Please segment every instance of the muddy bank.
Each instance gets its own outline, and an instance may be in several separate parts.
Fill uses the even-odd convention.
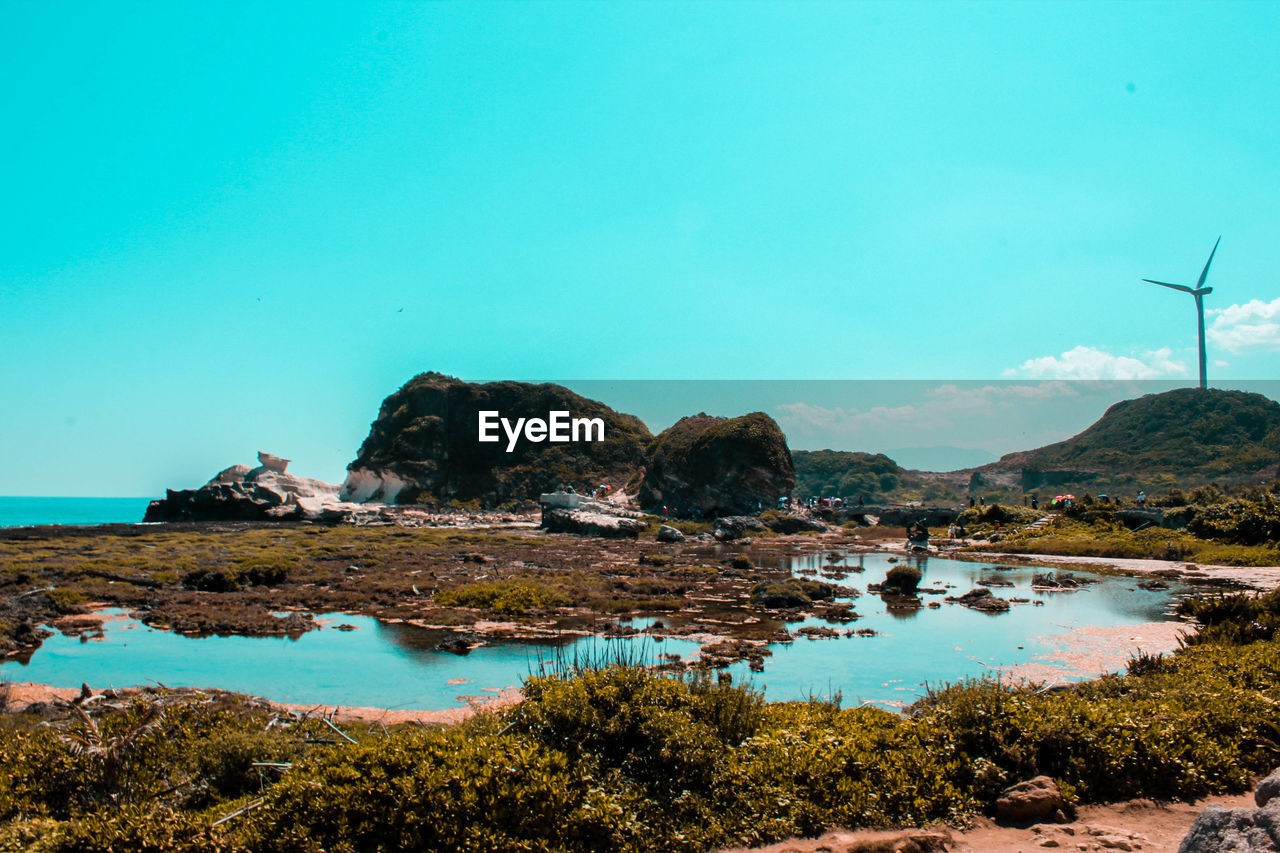
[[[166,688],[165,695],[178,697],[224,695],[231,696],[290,715],[320,717],[340,722],[379,723],[387,726],[406,723],[437,724],[453,724],[485,711],[499,710],[517,704],[523,697],[519,690],[496,690],[469,697],[466,706],[449,709],[414,709],[312,704],[280,703],[257,697],[248,697],[216,689]],[[40,706],[71,701],[81,695],[83,688],[66,688],[30,682],[14,682],[0,685],[0,698],[4,699],[3,711],[20,712],[36,709]],[[111,698],[125,698],[154,694],[154,688],[128,688],[110,691]]]
[[[270,522],[101,526],[97,528],[34,528],[0,531],[0,642],[0,657],[22,657],[40,645],[40,625],[56,624],[65,633],[94,633],[98,626],[81,618],[103,607],[120,608],[152,627],[189,635],[294,636],[316,628],[312,613],[343,612],[434,627],[454,634],[461,645],[484,639],[526,639],[570,632],[615,632],[618,615],[649,615],[664,620],[655,630],[667,636],[702,634],[751,640],[777,639],[788,610],[812,603],[802,600],[785,608],[762,607],[752,594],[762,584],[786,580],[786,557],[859,544],[844,531],[796,536],[769,536],[727,544],[699,542],[658,543],[653,530],[636,540],[606,540],[541,532],[526,525],[484,527],[477,520],[466,527],[359,527]]]

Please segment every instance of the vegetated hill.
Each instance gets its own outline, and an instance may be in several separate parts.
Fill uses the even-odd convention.
[[[416,376],[384,401],[356,458],[349,466],[342,497],[353,500],[378,500],[397,503],[461,501],[493,506],[520,500],[536,500],[539,493],[566,486],[584,489],[604,482],[619,488],[639,470],[653,436],[636,416],[619,413],[600,402],[587,399],[559,385],[512,382],[471,383],[430,371]],[[568,411],[571,418],[601,418],[604,422],[604,441],[534,442],[521,438],[510,453],[503,429],[498,427],[499,442],[479,442],[479,411],[494,411],[514,423],[517,418],[547,418],[550,411]]]
[[[796,473],[796,495],[801,498],[811,496],[831,496],[857,499],[862,498],[869,502],[887,497],[898,489],[904,471],[894,460],[883,454],[828,450],[815,451],[793,451],[792,456]]]
[[[801,499],[812,496],[825,497],[839,497],[871,504],[909,500],[950,503],[959,500],[962,489],[950,480],[930,473],[905,469],[886,454],[828,450],[815,451],[792,451],[796,475],[795,495]]]
[[[982,480],[1014,482],[1015,476],[1023,489],[1070,485],[1100,488],[1132,485],[1150,491],[1177,486],[1186,488],[1210,482],[1236,483],[1275,479],[1280,458],[1280,404],[1259,394],[1228,390],[1185,388],[1116,403],[1092,426],[1070,439],[1033,450],[1009,454],[974,471]]]
[[[643,508],[654,509],[666,506],[678,515],[726,515],[752,513],[774,507],[779,497],[790,495],[795,484],[795,471],[785,437],[774,420],[762,411],[729,419],[700,414],[683,418],[658,436],[647,450],[647,470],[639,489],[638,502]]]

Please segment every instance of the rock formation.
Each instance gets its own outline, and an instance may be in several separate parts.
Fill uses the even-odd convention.
[[[649,448],[647,470],[638,495],[639,504],[650,511],[666,506],[681,516],[746,515],[774,508],[779,497],[790,495],[795,484],[795,472],[785,438],[775,421],[763,412],[729,419],[702,414],[683,418],[658,436]]]
[[[1178,853],[1275,853],[1280,850],[1280,800],[1272,800],[1266,806],[1257,809],[1241,808],[1229,808],[1216,804],[1210,804],[1201,812],[1178,848]]]
[[[571,485],[583,490],[604,483],[620,488],[640,467],[652,434],[637,417],[620,413],[558,385],[511,382],[469,383],[434,372],[418,375],[385,400],[355,460],[350,465],[341,493],[345,500],[397,503],[478,502],[489,507],[538,498],[539,494]],[[499,442],[479,442],[479,412],[494,411],[513,422],[518,418],[547,418],[551,411],[568,411],[572,418],[600,418],[604,425],[604,440],[555,443],[520,439],[509,452],[507,438],[499,429]]]
[[[358,507],[340,502],[338,485],[295,476],[282,471],[289,461],[260,452],[259,457],[264,464],[254,469],[242,464],[225,469],[200,488],[189,490],[167,490],[165,498],[151,502],[144,517],[146,522],[227,520],[339,519]],[[279,465],[266,465],[264,456]]]
[[[617,514],[585,509],[548,509],[543,514],[543,527],[550,532],[559,532],[606,538],[636,538],[647,528],[643,521]]]
[[[1021,824],[1049,821],[1063,822],[1074,817],[1074,808],[1063,796],[1052,778],[1045,776],[1039,776],[1016,784],[1004,790],[995,802],[996,819],[1004,823]]]
[[[1229,808],[1216,804],[1207,805],[1197,817],[1178,849],[1178,853],[1276,853],[1280,848],[1280,768],[1258,783],[1253,796],[1258,808]]]
[[[285,473],[291,460],[282,458],[263,451],[258,451],[257,457],[261,466],[270,469],[279,473]]]

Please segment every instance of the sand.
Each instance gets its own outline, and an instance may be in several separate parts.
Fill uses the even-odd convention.
[[[1234,808],[1254,807],[1252,794],[1208,798],[1194,803],[1159,804],[1148,800],[1082,807],[1076,820],[1066,824],[1040,825],[1025,828],[1001,827],[984,818],[978,818],[972,826],[962,829],[944,826],[892,832],[835,830],[819,838],[790,840],[772,845],[749,849],[750,853],[888,853],[895,850],[894,841],[913,836],[943,836],[949,839],[941,848],[951,853],[1041,853],[1046,850],[1094,852],[1128,850],[1144,853],[1174,853],[1199,812],[1210,802]],[[720,853],[748,853],[748,848],[732,848]],[[904,846],[900,849],[928,851],[928,847],[922,844],[914,848]]]

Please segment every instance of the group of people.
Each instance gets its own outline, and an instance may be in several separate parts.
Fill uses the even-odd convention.
[[[856,503],[849,498],[839,497],[825,497],[811,496],[811,497],[796,499],[794,505],[811,509],[821,508],[834,509],[843,509],[855,506],[865,506],[865,501],[863,497],[859,497]],[[789,509],[793,502],[791,498],[784,497],[778,499],[778,510]]]

